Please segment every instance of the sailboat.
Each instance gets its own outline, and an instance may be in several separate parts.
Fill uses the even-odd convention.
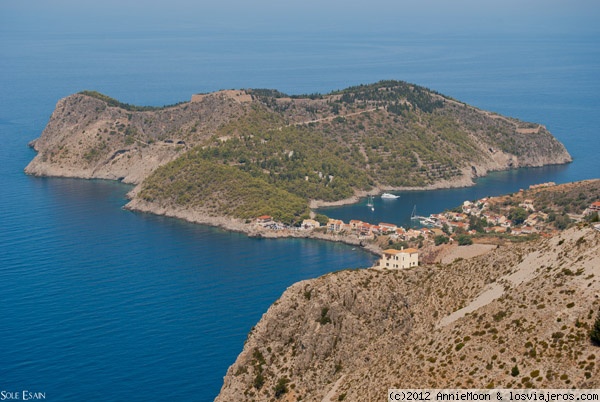
[[[374,204],[373,197],[369,195],[368,198],[367,203],[367,207],[368,207],[372,210],[370,211],[374,211]]]
[[[420,218],[417,214],[416,207],[416,205],[415,205],[411,214],[411,220],[420,220]]]
[[[416,205],[415,205],[411,214],[411,220],[418,220],[421,225],[428,227],[441,227],[441,225],[435,219],[430,216],[431,217],[426,217],[417,215]]]

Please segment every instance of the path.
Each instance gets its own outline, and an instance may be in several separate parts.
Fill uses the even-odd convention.
[[[332,399],[345,377],[345,375],[343,375],[334,383],[333,387],[330,390],[324,397],[321,402],[332,402]]]

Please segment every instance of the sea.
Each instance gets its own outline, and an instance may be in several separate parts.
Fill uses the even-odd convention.
[[[376,200],[374,212],[362,201],[354,205],[322,209],[330,217],[410,225],[410,215],[415,205],[420,216],[459,206],[463,201],[515,191],[540,182],[567,182],[600,177],[600,56],[599,35],[587,33],[465,34],[450,32],[405,32],[399,27],[384,32],[318,28],[307,31],[278,26],[276,34],[267,28],[257,31],[175,23],[144,29],[124,24],[103,29],[82,19],[77,26],[56,23],[49,28],[31,23],[25,27],[4,17],[0,33],[0,385],[5,399],[17,399],[23,391],[38,392],[53,401],[140,401],[161,400],[212,401],[219,392],[226,371],[242,349],[248,333],[275,300],[293,283],[342,269],[370,267],[376,257],[359,249],[335,243],[295,239],[265,240],[163,217],[123,210],[129,186],[111,181],[29,177],[22,171],[36,153],[26,145],[41,134],[58,99],[85,89],[96,90],[128,103],[157,106],[188,100],[192,94],[232,88],[274,88],[293,94],[324,92],[388,78],[420,84],[480,108],[545,125],[565,145],[575,160],[571,164],[493,173],[468,188],[427,191],[399,192],[399,200]]]

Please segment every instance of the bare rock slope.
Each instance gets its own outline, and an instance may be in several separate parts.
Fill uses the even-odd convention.
[[[599,347],[592,344],[588,335],[600,306],[600,233],[589,228],[572,228],[555,237],[531,243],[502,246],[485,255],[468,260],[459,260],[447,265],[430,265],[402,271],[358,270],[341,271],[292,285],[271,307],[249,335],[242,352],[227,373],[218,401],[240,400],[333,401],[375,401],[385,399],[387,388],[572,388],[596,388],[600,386]]]
[[[191,147],[206,140],[216,132],[217,128],[244,113],[244,102],[230,90],[198,97],[195,101],[161,108],[139,107],[119,103],[100,94],[78,93],[60,100],[40,137],[31,143],[38,154],[25,170],[29,174],[41,176],[55,176],[122,180],[129,183],[139,184],[158,167],[178,157]]]

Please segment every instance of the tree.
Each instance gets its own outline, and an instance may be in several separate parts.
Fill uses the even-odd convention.
[[[470,236],[465,234],[460,234],[457,239],[459,246],[468,245],[474,244]]]
[[[443,223],[442,227],[442,231],[446,234],[449,235],[451,234],[449,226],[448,227],[447,223]]]
[[[509,213],[508,218],[512,220],[515,225],[519,225],[523,223],[527,218],[529,214],[528,215],[528,211],[521,207],[517,207],[512,209]]]
[[[329,220],[329,219],[326,215],[322,214],[318,214],[315,216],[315,220],[320,223],[321,226],[326,226]]]
[[[470,229],[475,230],[480,233],[484,233],[484,227],[487,222],[476,216],[472,215],[471,214],[469,221],[469,225]]]
[[[598,212],[594,212],[594,213],[587,215],[585,218],[586,221],[592,223],[599,222],[600,220]]]
[[[441,244],[445,244],[449,242],[449,238],[443,235],[437,235],[439,236],[435,236],[434,241],[436,246],[438,246]]]
[[[590,338],[593,344],[597,346],[600,346],[600,309],[592,328],[590,332]]]
[[[285,377],[279,379],[275,387],[274,388],[275,393],[275,397],[279,399],[282,395],[288,392],[287,384],[290,380]]]

